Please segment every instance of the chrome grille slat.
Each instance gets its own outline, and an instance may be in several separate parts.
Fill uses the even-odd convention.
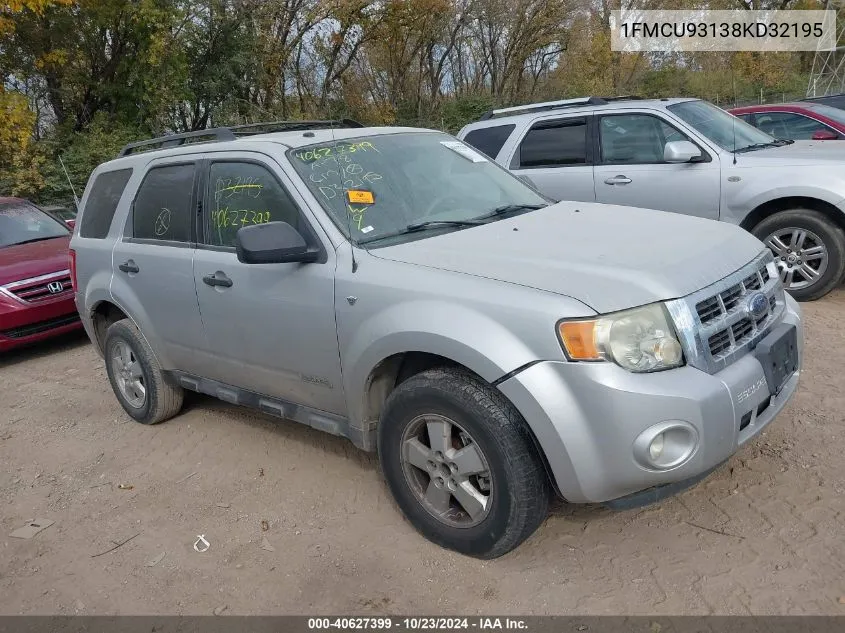
[[[782,317],[785,308],[783,288],[778,275],[770,274],[769,267],[774,265],[771,253],[767,250],[762,252],[750,263],[719,282],[683,298],[667,302],[667,307],[675,322],[689,364],[710,373],[715,373],[736,361],[757,343]],[[768,298],[768,311],[757,320],[746,309],[746,297],[757,292],[761,292]]]
[[[0,286],[0,292],[23,303],[38,303],[67,296],[73,292],[70,272],[66,270],[37,277],[22,280]],[[48,285],[55,282],[61,282],[63,289],[58,292],[51,292]]]

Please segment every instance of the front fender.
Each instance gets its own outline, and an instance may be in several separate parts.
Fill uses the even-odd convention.
[[[819,184],[793,185],[780,185],[767,179],[767,180],[751,184],[736,195],[729,203],[725,215],[722,219],[739,225],[753,210],[766,203],[785,198],[807,198],[820,200],[835,206],[841,210],[845,207],[845,183],[841,187],[832,187]]]
[[[466,367],[491,383],[512,371],[538,359],[538,355],[520,338],[502,324],[480,311],[446,301],[421,300],[407,302],[390,307],[364,322],[352,336],[342,352],[345,388],[349,398],[350,419],[356,427],[363,423],[369,375],[374,368],[388,357],[405,352],[423,352],[442,356]]]

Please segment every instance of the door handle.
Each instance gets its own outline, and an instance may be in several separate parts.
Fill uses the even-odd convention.
[[[131,258],[118,266],[119,270],[126,273],[138,273],[140,269]]]
[[[609,185],[626,184],[633,182],[631,179],[623,175],[618,175],[607,179],[604,182]]]
[[[228,277],[222,271],[217,271],[216,273],[203,276],[203,282],[208,285],[214,287],[231,287],[233,283],[232,279]]]

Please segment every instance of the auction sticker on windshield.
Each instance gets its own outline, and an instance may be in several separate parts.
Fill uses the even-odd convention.
[[[440,141],[440,144],[446,147],[473,162],[487,162],[487,158],[477,152],[468,146],[458,141]]]

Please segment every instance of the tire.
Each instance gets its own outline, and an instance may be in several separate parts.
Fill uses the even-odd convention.
[[[378,449],[381,466],[389,488],[406,518],[428,539],[439,545],[473,557],[488,559],[499,557],[515,548],[532,534],[547,516],[551,488],[536,446],[525,422],[513,406],[496,390],[467,371],[447,368],[425,370],[402,383],[387,398],[378,431]],[[441,458],[437,457],[433,443],[443,449]],[[458,501],[459,496],[473,512],[469,512]],[[436,438],[446,436],[445,440],[439,443]]]
[[[108,328],[104,345],[107,372],[113,391],[124,410],[135,420],[143,424],[156,424],[172,417],[180,411],[183,401],[183,388],[169,383],[150,347],[134,324],[127,318],[114,323]],[[143,390],[143,397],[139,396],[141,390],[137,388],[136,378],[140,378],[140,384]]]
[[[772,250],[783,278],[792,269],[791,284],[788,277],[785,281],[786,290],[798,301],[811,301],[821,298],[837,286],[845,276],[845,232],[822,213],[814,210],[799,208],[779,212],[766,218],[753,228],[752,233]],[[820,273],[815,280],[810,281],[803,271],[808,268]],[[802,234],[806,235],[800,244],[791,241],[791,237]],[[824,253],[815,252],[818,246],[823,247]]]

